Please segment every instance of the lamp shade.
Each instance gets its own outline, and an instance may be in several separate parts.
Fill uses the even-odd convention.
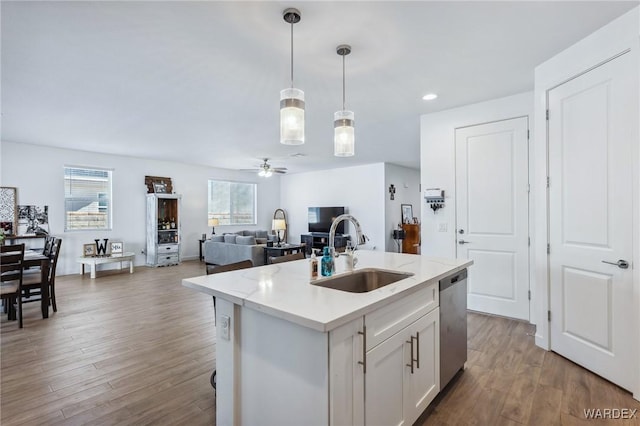
[[[341,110],[334,113],[334,155],[341,157],[353,156],[355,151],[354,113],[351,111]]]
[[[287,145],[297,145],[304,144],[305,110],[304,93],[302,90],[294,88],[288,88],[281,91],[280,104],[280,143]]]
[[[283,219],[273,219],[272,222],[272,229],[278,231],[287,229],[286,228],[286,221]]]
[[[219,219],[217,218],[211,218],[209,219],[208,220],[208,226],[212,226],[212,227],[220,225],[219,224]]]

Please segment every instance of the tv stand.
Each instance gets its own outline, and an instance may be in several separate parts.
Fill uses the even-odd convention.
[[[329,244],[329,233],[314,232],[307,234],[302,234],[300,239],[301,243],[306,244],[306,250],[307,256],[311,254],[313,249],[319,249],[321,252],[323,248]],[[350,235],[336,234],[334,241],[336,250],[337,249],[346,247],[347,243],[350,239]]]

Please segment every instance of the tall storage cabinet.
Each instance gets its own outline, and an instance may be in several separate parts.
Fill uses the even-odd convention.
[[[176,265],[180,263],[180,248],[182,236],[180,223],[181,209],[181,195],[171,194],[159,194],[147,194],[147,234],[146,263],[150,266],[163,266]]]

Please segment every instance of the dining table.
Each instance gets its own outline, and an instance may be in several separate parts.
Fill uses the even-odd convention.
[[[48,283],[49,267],[50,261],[49,257],[33,250],[25,250],[24,255],[23,266],[24,270],[33,267],[40,267],[41,279],[40,281],[41,285],[41,310],[43,318],[48,318],[49,312],[49,287]]]

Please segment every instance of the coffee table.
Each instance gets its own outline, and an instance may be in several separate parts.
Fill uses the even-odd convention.
[[[100,257],[78,257],[77,262],[82,264],[82,275],[86,274],[85,273],[85,265],[90,265],[90,278],[95,280],[96,276],[96,265],[100,264],[120,262],[120,269],[122,269],[122,262],[127,261],[129,262],[130,273],[133,274],[134,269],[133,266],[133,261],[135,257],[135,253],[131,252],[126,252],[121,255],[106,256]]]

